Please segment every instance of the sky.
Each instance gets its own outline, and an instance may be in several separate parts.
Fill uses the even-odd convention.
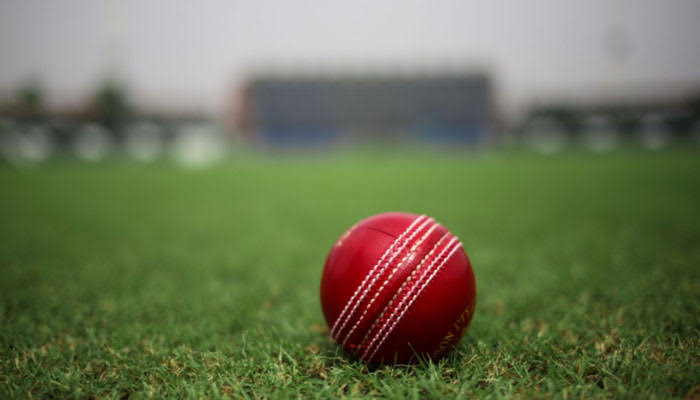
[[[29,79],[38,79],[45,88],[51,105],[64,106],[82,102],[104,78],[115,74],[126,83],[136,103],[146,107],[220,113],[243,82],[260,70],[367,72],[450,70],[461,68],[488,70],[494,79],[499,104],[511,111],[548,97],[609,90],[613,87],[655,85],[697,85],[700,81],[700,0],[583,0],[471,1],[467,0],[393,1],[371,0],[336,1],[286,0],[225,1],[121,0],[0,0],[0,93],[10,93]]]

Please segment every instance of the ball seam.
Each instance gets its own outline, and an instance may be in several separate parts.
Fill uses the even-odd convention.
[[[454,242],[455,238],[448,232],[441,239],[445,239],[449,238],[448,242],[442,246],[442,240],[439,246],[434,247],[436,252],[439,248],[441,250],[436,256],[426,260],[427,264],[426,268],[413,270],[418,279],[411,279],[407,286],[402,288],[396,295],[399,301],[397,305],[387,310],[388,314],[388,318],[384,321],[379,322],[383,324],[378,331],[373,335],[368,345],[363,350],[361,358],[365,358],[369,353],[374,351],[375,345],[380,338],[383,338],[386,331],[400,313],[409,298],[423,281],[424,277],[428,275],[433,267],[438,264]]]
[[[359,304],[365,297],[369,288],[365,288],[365,286],[373,276],[377,269],[383,264],[385,259],[399,243],[402,243],[407,235],[415,228],[416,224],[428,217],[425,215],[420,215],[411,222],[404,232],[396,238],[386,250],[362,281],[346,304],[341,313],[337,318],[331,330],[331,337],[337,340],[340,334],[347,324]],[[356,301],[358,294],[364,290],[360,298]],[[352,306],[352,310],[348,315],[348,313]]]
[[[403,318],[419,296],[421,295],[436,275],[456,252],[462,247],[462,243],[455,236],[446,247],[445,245],[445,249],[451,248],[447,256],[442,260],[438,266],[432,268],[433,265],[427,269],[423,277],[427,276],[432,269],[432,272],[425,282],[420,287],[403,309],[393,323],[384,334],[367,359],[369,363],[384,343],[388,337],[394,330],[398,324]],[[411,288],[416,288],[418,284],[416,284]],[[440,260],[439,256],[435,261]],[[455,242],[456,240],[456,244],[452,244]]]
[[[422,268],[425,263],[432,258],[435,252],[442,244],[444,239],[449,236],[449,232],[445,232],[438,240],[431,249],[401,284],[394,295],[389,301],[370,327],[360,343],[359,348],[364,348],[364,347],[372,333],[375,333],[374,329],[388,316],[390,317],[390,311],[399,296],[404,290],[405,287],[410,284],[415,284],[413,278]],[[378,328],[381,332],[383,325]]]
[[[411,256],[414,255],[416,250],[439,225],[435,223],[423,234],[424,235],[410,244],[410,237],[407,245],[412,244],[409,248],[407,253],[394,268],[389,271],[389,274],[364,308],[363,312],[353,325],[350,331],[346,334],[342,344],[344,346],[348,340],[367,315],[372,305],[387,285],[396,272],[400,269]],[[391,261],[386,264],[385,270],[391,266]],[[419,228],[416,233],[420,232],[424,228]]]

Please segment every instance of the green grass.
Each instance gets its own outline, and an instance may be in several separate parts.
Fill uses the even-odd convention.
[[[184,170],[168,163],[142,167],[119,160],[92,166],[66,160],[26,170],[0,166],[0,398],[51,397],[235,397],[266,398],[358,396],[424,398],[452,397],[589,398],[700,397],[700,155],[697,151],[671,150],[660,153],[625,151],[604,155],[576,153],[553,157],[507,154],[461,157],[453,156],[360,154],[334,158],[254,157],[201,170]],[[328,336],[319,305],[318,288],[324,257],[338,236],[355,221],[389,209],[431,214],[461,238],[474,266],[478,290],[477,309],[471,326],[458,348],[441,361],[372,369],[342,354]]]

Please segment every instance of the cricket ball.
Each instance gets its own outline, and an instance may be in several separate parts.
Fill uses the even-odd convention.
[[[321,281],[320,294],[323,313],[332,338],[348,353],[370,364],[402,364],[416,361],[418,356],[435,359],[445,354],[458,343],[471,321],[475,306],[476,288],[472,267],[460,241],[443,226],[426,215],[393,212],[373,216],[356,223],[337,240],[326,259]]]

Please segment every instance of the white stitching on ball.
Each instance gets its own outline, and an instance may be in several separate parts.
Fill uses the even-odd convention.
[[[448,255],[444,258],[440,265],[435,268],[430,276],[423,284],[415,295],[411,299],[409,303],[404,308],[400,315],[396,318],[394,322],[384,335],[373,351],[371,355],[367,358],[367,362],[370,362],[378,350],[382,345],[412,305],[439,271],[455,253],[459,249],[462,247],[462,243],[458,241],[456,237],[445,247],[448,248],[453,245],[455,239],[457,243],[452,249]],[[426,274],[430,269],[430,268],[426,270]]]
[[[416,250],[425,240],[440,224],[433,224],[429,230],[419,239],[412,245],[408,252],[403,258],[390,272],[388,276],[378,289],[375,291],[374,295],[364,310],[361,316],[357,320],[345,337],[342,344],[344,346],[348,339],[363,320],[367,314],[371,306],[392,277],[409,258],[414,254]],[[414,234],[419,232],[422,228],[419,228]],[[412,240],[409,237],[407,244]],[[387,267],[390,265],[391,261],[387,263]]]
[[[396,300],[401,292],[405,287],[406,285],[410,283],[417,272],[421,270],[423,265],[430,259],[443,242],[445,238],[449,236],[449,232],[446,232],[434,245],[427,255],[423,257],[419,264],[404,281],[394,295],[375,320],[361,341],[359,347],[362,348],[368,339],[370,334]],[[386,325],[383,325],[379,332],[383,330]]]
[[[337,340],[337,335],[343,330],[351,315],[357,307],[357,303],[350,314],[346,315],[358,295],[364,288],[364,287],[373,275],[377,268],[383,263],[385,258],[390,254],[397,244],[403,240],[404,238],[415,226],[420,221],[427,217],[425,215],[421,215],[414,220],[401,235],[398,236],[394,241],[386,250],[355,291],[336,320],[331,330],[331,337]],[[366,291],[363,294],[364,297],[366,295]],[[340,325],[339,331],[337,330]],[[362,297],[358,302],[362,300]],[[341,326],[341,321],[343,321]]]
[[[383,335],[403,309],[415,291],[421,284],[425,278],[435,266],[439,263],[455,242],[456,238],[452,236],[435,258],[433,258],[428,266],[419,272],[418,278],[414,281],[413,285],[409,287],[408,293],[402,297],[397,307],[393,311],[393,313],[376,334],[375,334],[370,343],[364,350],[361,358],[364,358],[372,350],[375,343],[385,335]],[[448,231],[445,236],[451,236]]]

